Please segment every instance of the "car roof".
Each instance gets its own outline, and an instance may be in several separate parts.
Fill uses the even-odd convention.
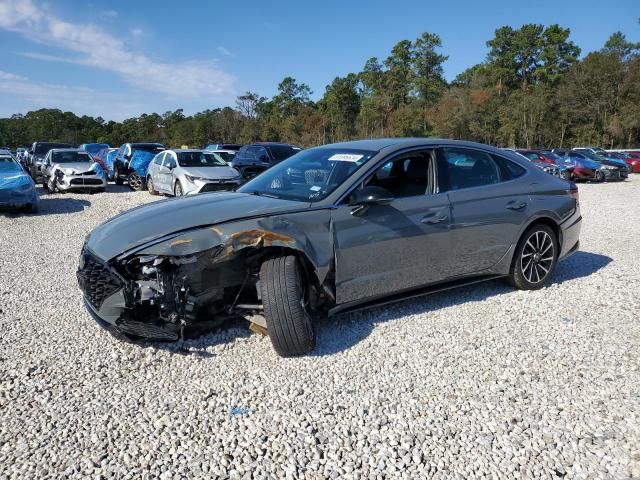
[[[292,144],[281,142],[254,142],[254,143],[246,145],[247,146],[279,146],[287,146],[296,147],[298,146]]]
[[[134,147],[151,146],[158,146],[164,148],[166,148],[162,144],[154,142],[138,142],[136,143],[128,143],[130,146],[136,148]]]
[[[389,151],[399,150],[405,148],[425,146],[435,146],[445,144],[449,146],[466,147],[488,149],[495,151],[497,153],[502,150],[492,146],[475,142],[459,140],[425,137],[416,137],[412,138],[387,138],[360,140],[343,142],[324,145],[318,148],[333,148],[356,149],[374,151],[380,151],[384,149],[389,149]]]
[[[212,152],[212,150],[198,149],[186,149],[174,148],[170,148],[165,150],[166,151],[170,151],[178,153],[181,152],[201,152],[208,153]]]
[[[90,153],[84,150],[77,148],[53,148],[55,149],[51,149],[50,152],[78,152],[88,154]]]

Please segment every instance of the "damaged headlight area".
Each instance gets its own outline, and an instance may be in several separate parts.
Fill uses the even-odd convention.
[[[223,255],[225,248],[221,245],[204,251],[187,255],[135,255],[106,264],[102,263],[89,253],[84,252],[78,272],[79,283],[92,310],[100,318],[129,336],[163,340],[176,340],[183,337],[188,327],[214,328],[233,316],[233,308],[243,287],[248,284],[249,273],[244,259],[238,257],[228,258]]]

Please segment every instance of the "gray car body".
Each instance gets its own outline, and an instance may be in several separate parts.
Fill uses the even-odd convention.
[[[80,149],[51,149],[46,155],[43,161],[42,178],[43,185],[48,185],[49,189],[53,190],[54,185],[52,180],[58,170],[60,174],[55,183],[55,188],[60,191],[64,192],[71,191],[102,191],[106,189],[107,183],[106,176],[102,173],[102,169],[96,161],[88,162],[80,162],[58,163],[52,160],[53,154],[57,152],[80,152],[87,155],[93,160],[89,153]],[[74,174],[64,173],[69,170],[73,171]]]
[[[177,150],[169,149],[156,155],[148,168],[147,180],[152,179],[154,188],[158,193],[174,194],[176,182],[180,183],[184,195],[190,195],[199,193],[208,189],[225,190],[231,190],[241,184],[241,178],[239,172],[231,167],[227,166],[184,167],[179,164],[177,157],[177,152],[199,152],[211,154],[216,152],[205,150]],[[186,176],[197,177],[203,180],[192,182]]]
[[[377,151],[375,155],[324,199],[314,203],[285,200],[235,192],[206,194],[188,198],[168,200],[137,208],[113,218],[96,229],[86,238],[78,277],[86,299],[93,287],[88,285],[87,262],[91,260],[93,270],[107,273],[124,285],[96,304],[85,302],[93,317],[126,330],[133,308],[131,291],[143,287],[123,274],[123,265],[132,260],[154,258],[169,262],[183,278],[191,276],[199,281],[194,298],[204,294],[203,289],[213,290],[244,285],[250,264],[256,256],[289,252],[299,258],[320,295],[327,299],[329,314],[470,282],[504,276],[509,273],[517,243],[527,228],[535,222],[544,222],[557,232],[561,258],[578,249],[581,218],[578,202],[569,195],[570,184],[547,174],[519,156],[482,144],[449,140],[416,138],[367,140],[334,144],[329,147]],[[500,156],[523,167],[526,172],[517,178],[496,184],[396,199],[391,204],[373,207],[362,216],[353,216],[353,207],[343,200],[373,171],[398,155],[422,149],[433,149],[447,146],[468,148]],[[436,216],[444,218],[444,222],[432,224],[424,220]],[[514,211],[512,205],[525,206]],[[164,320],[162,328],[171,328]],[[208,266],[199,268],[204,260]]]

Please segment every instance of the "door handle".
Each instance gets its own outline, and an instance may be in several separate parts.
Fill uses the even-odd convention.
[[[520,202],[522,203],[514,204],[509,204],[505,207],[508,209],[515,210],[519,210],[525,207],[526,207],[527,203],[525,202]]]
[[[446,215],[437,216],[429,215],[427,216],[426,216],[421,219],[421,223],[436,224],[440,223],[448,219],[448,216]]]

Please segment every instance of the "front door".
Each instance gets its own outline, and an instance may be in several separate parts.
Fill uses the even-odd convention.
[[[387,189],[396,198],[388,205],[375,205],[360,211],[347,200],[332,212],[333,231],[336,256],[336,302],[340,304],[384,295],[410,289],[446,278],[446,256],[449,246],[450,208],[447,193],[439,193],[437,167],[433,149],[403,155],[387,162],[359,186],[374,185]]]

